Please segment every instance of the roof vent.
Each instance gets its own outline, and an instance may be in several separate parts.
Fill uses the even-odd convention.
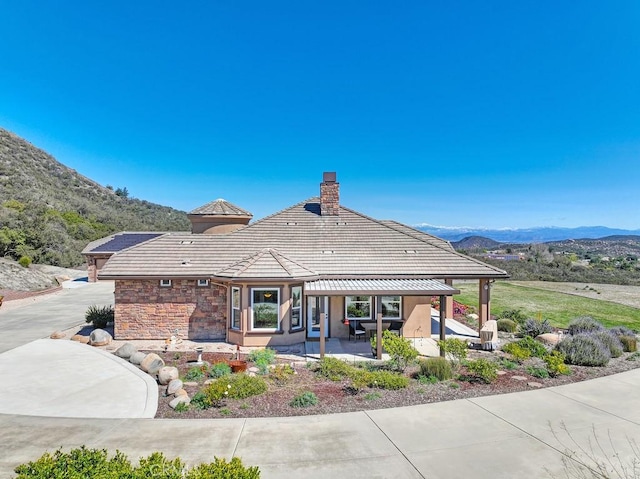
[[[193,241],[187,240],[182,240],[184,241],[180,241],[180,245],[188,245],[193,244]]]
[[[181,265],[184,266],[191,266],[191,263],[189,259],[184,259],[186,260],[182,260]]]
[[[340,221],[335,223],[337,224],[335,225],[342,226],[346,226],[347,224],[347,222],[345,221]]]
[[[295,226],[299,224],[296,222],[286,222],[285,224],[288,226]]]
[[[333,254],[336,252],[333,250],[322,250],[321,254]]]
[[[416,250],[405,250],[403,251],[407,254],[416,254],[419,252]]]

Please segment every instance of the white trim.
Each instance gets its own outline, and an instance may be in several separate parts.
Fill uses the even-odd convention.
[[[303,307],[303,290],[302,285],[293,285],[290,289],[291,302],[290,317],[290,328],[293,332],[293,330],[299,330],[304,328]],[[298,287],[300,294],[298,300],[298,306],[294,306],[293,300],[294,302],[293,290]],[[299,320],[299,324],[296,326],[292,325],[294,309],[298,311]]]
[[[241,288],[237,286],[231,286],[231,298],[230,305],[231,309],[230,316],[230,328],[234,330],[242,330],[242,299]],[[238,296],[238,306],[237,309],[234,305],[234,292],[237,292]],[[238,316],[238,322],[237,326],[234,326],[234,314],[237,310]]]
[[[262,287],[260,288],[251,288],[251,326],[250,331],[264,331],[275,332],[281,330],[280,303],[280,287]],[[277,323],[275,328],[256,328],[254,325],[254,293],[261,291],[272,291],[276,293],[277,297],[276,309],[277,319]]]
[[[397,297],[399,298],[399,317],[391,316],[382,316],[382,319],[402,319],[403,305],[403,297],[400,295],[381,295],[377,297],[377,313],[382,313],[382,298]]]
[[[209,279],[197,279],[197,286],[200,287],[208,287],[210,284]]]
[[[362,320],[368,320],[373,319],[373,297],[369,295],[349,295],[345,297],[345,318],[351,319]],[[348,311],[349,302],[354,303],[364,304],[368,302],[369,308],[369,315],[365,317],[363,316],[349,316]],[[359,300],[357,301],[350,301],[350,298],[368,298],[368,301]]]
[[[160,287],[165,287],[163,288],[172,287],[172,280],[170,279],[160,279],[159,282]]]

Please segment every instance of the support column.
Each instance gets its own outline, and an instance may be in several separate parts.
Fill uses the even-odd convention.
[[[446,306],[447,318],[449,319],[453,319],[454,310],[453,305],[453,296],[446,296]],[[453,286],[453,279],[445,279],[444,281],[446,285],[451,286]]]
[[[324,358],[325,354],[325,330],[326,314],[328,314],[324,312],[320,314],[320,359]],[[324,301],[324,298],[321,300]]]
[[[490,281],[487,279],[479,279],[479,325],[478,332],[486,322],[486,321],[490,319]]]
[[[448,311],[447,305],[447,301],[450,296],[440,296],[440,309],[439,314],[440,312],[439,319],[440,323],[439,328],[439,337],[441,341],[445,341],[446,337],[446,323],[447,309]],[[445,358],[445,352],[443,348],[440,348],[440,356]]]
[[[382,341],[382,313],[377,313],[376,334],[376,357],[378,360],[382,359],[382,352],[383,348]]]

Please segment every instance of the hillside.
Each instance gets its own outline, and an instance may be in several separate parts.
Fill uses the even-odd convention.
[[[125,187],[114,190],[102,186],[60,163],[50,155],[0,127],[0,257],[18,259],[24,256],[37,263],[68,267],[77,266],[84,262],[80,252],[88,242],[115,232],[126,230],[153,231],[186,231],[191,228],[185,212],[129,197]]]

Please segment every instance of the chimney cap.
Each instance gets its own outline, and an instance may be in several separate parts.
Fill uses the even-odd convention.
[[[336,172],[324,172],[323,175],[323,182],[328,183],[335,183],[336,181]]]

